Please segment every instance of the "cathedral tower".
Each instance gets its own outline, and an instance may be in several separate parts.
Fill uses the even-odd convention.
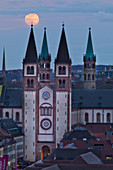
[[[38,102],[37,98],[38,80],[38,62],[37,53],[34,36],[33,30],[33,26],[31,26],[31,30],[30,34],[27,48],[25,57],[23,61],[23,132],[25,136],[24,137],[24,160],[36,161],[36,128],[37,112],[37,108]]]
[[[44,28],[44,34],[42,48],[41,53],[39,57],[39,61],[40,67],[39,65],[40,69],[40,83],[41,87],[46,86],[46,85],[50,87],[50,67],[51,57],[48,51],[47,39],[46,34],[46,28]]]
[[[86,53],[84,56],[84,60],[83,58],[84,62],[84,89],[96,89],[96,82],[95,71],[95,67],[96,57],[93,52],[93,48],[91,34],[91,28],[89,28],[89,33],[87,46]]]
[[[57,56],[55,60],[55,90],[56,110],[56,147],[58,143],[59,143],[63,136],[65,132],[72,130],[71,129],[71,60],[69,56],[68,48],[65,34],[64,25],[64,23],[62,27],[62,32],[59,46]]]

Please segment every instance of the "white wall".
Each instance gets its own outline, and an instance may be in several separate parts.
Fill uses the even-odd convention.
[[[36,109],[35,111],[36,105],[36,92],[34,91],[25,91],[24,94],[24,126],[25,142],[25,146],[24,144],[25,152],[25,159],[33,161],[35,161],[35,145],[32,144],[35,143],[35,117]],[[27,159],[26,157],[27,154]]]
[[[68,92],[56,92],[56,147],[58,142],[59,143],[62,138],[64,134],[67,130],[67,110],[68,112],[67,107],[68,107],[67,104]],[[65,104],[66,102],[66,106]]]

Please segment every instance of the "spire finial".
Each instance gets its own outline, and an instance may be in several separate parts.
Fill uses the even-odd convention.
[[[89,31],[91,31],[91,27],[89,27]]]
[[[44,31],[46,31],[46,27],[44,27]]]
[[[33,28],[33,22],[31,22],[31,28]]]
[[[62,23],[62,27],[64,28],[64,20]]]

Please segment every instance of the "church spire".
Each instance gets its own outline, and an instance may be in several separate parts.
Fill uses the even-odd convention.
[[[47,61],[47,60],[51,60],[51,58],[48,51],[47,37],[46,34],[46,28],[44,28],[44,34],[42,47],[40,56],[40,60],[44,60],[43,59]]]
[[[96,59],[94,53],[93,52],[93,48],[91,34],[91,28],[89,28],[89,32],[87,45],[86,54],[84,57],[86,58],[83,58],[87,61],[88,60],[92,61]]]
[[[71,63],[71,58],[70,60],[69,55],[68,48],[66,38],[64,27],[64,23],[62,26],[62,32],[60,42],[58,51],[56,60],[54,61],[57,63]]]
[[[25,63],[37,63],[37,52],[36,48],[34,35],[33,30],[33,25],[31,25],[31,30],[30,34],[27,48],[25,57],[24,62]]]
[[[6,73],[5,72],[5,47],[3,50],[3,57],[2,70],[2,74]]]

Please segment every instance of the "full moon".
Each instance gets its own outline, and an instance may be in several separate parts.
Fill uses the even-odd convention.
[[[25,21],[27,25],[34,25],[38,24],[39,20],[39,18],[37,14],[33,13],[34,14],[29,14],[25,16]]]

